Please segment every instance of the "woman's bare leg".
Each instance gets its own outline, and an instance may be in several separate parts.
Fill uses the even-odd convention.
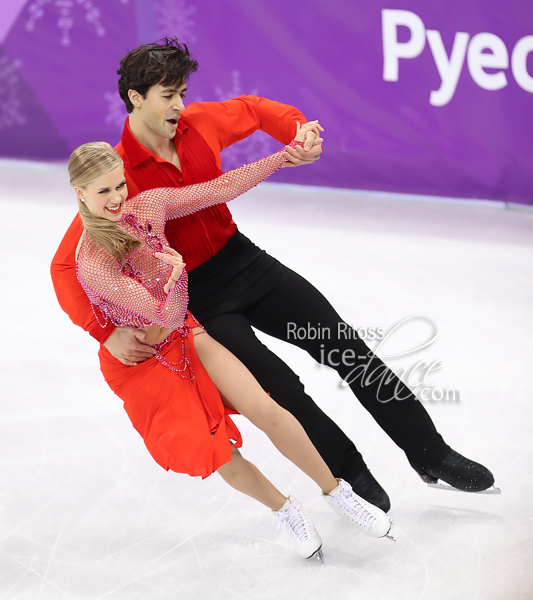
[[[338,483],[298,421],[287,411],[281,407],[265,393],[248,369],[232,354],[207,334],[195,336],[196,351],[204,367],[220,392],[225,404],[249,419],[252,423],[265,432],[280,452],[314,480],[326,494],[337,487]]]
[[[269,480],[251,463],[243,458],[238,449],[232,448],[232,460],[220,467],[217,471],[226,482],[232,487],[238,491],[247,495],[257,500],[272,510],[279,510],[283,505],[287,499],[284,495],[279,492]]]

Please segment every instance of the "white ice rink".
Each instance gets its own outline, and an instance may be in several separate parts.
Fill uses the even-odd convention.
[[[499,497],[430,490],[418,478],[399,449],[385,435],[347,389],[339,387],[336,373],[317,365],[301,351],[269,338],[268,344],[300,374],[310,394],[355,442],[378,480],[391,496],[396,543],[369,538],[346,526],[322,501],[315,485],[276,452],[266,437],[237,416],[245,441],[243,450],[281,489],[304,502],[324,542],[325,565],[299,559],[276,529],[276,519],[262,506],[230,489],[216,474],[204,481],[164,471],[152,460],[113,393],[107,388],[98,367],[96,342],[70,322],[55,300],[49,273],[50,260],[76,209],[64,167],[3,161],[0,165],[2,307],[0,449],[1,514],[0,600],[279,600],[519,600],[533,598],[532,356],[533,320],[533,212],[508,210],[499,205],[417,201],[343,191],[264,186],[233,202],[231,208],[242,232],[318,286],[347,321],[358,328],[374,326],[387,330],[411,315],[426,314],[439,324],[439,339],[421,351],[388,361],[394,369],[413,366],[419,359],[443,360],[443,367],[428,378],[438,389],[459,389],[459,401],[425,402],[438,428],[452,448],[489,466],[503,492]],[[380,354],[400,352],[423,342],[430,330],[420,318],[391,338]]]

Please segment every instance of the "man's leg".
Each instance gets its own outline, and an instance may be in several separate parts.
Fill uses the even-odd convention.
[[[471,492],[486,490],[494,484],[494,477],[486,467],[462,456],[445,444],[425,409],[412,393],[379,358],[372,353],[351,328],[347,336],[344,331],[339,335],[338,324],[343,322],[325,298],[308,282],[279,263],[276,273],[271,274],[279,281],[264,298],[246,313],[252,325],[269,334],[292,343],[306,350],[319,362],[329,363],[349,385],[358,398],[384,430],[405,452],[410,463],[426,482],[436,482],[439,478],[458,489]],[[331,336],[321,335],[321,340],[316,336],[292,336],[296,339],[287,339],[287,323],[294,323],[295,328],[321,327],[325,332],[329,329]],[[358,480],[351,480],[352,485],[357,493]]]
[[[249,329],[250,324],[277,338],[287,341],[287,322],[320,324],[336,331],[340,318],[325,298],[305,280],[258,248],[238,231],[219,253],[189,274],[190,310],[206,325],[211,322],[213,336],[237,355],[257,377],[264,389],[272,392],[274,398],[298,418],[336,476],[349,480],[357,494],[386,510],[391,506],[388,497],[366,468],[360,455],[355,450],[350,462],[340,440],[333,437],[333,445],[340,444],[336,460],[327,457],[328,445],[320,442],[322,428],[306,419],[307,408],[315,412],[318,424],[325,416],[305,393],[296,375],[275,357],[289,373],[287,384],[279,385],[284,379],[248,354],[248,342],[238,343],[240,335],[254,335]],[[456,487],[470,491],[485,489],[491,485],[492,475],[486,468],[466,459],[459,465],[457,458],[443,441],[424,408],[411,393],[376,356],[358,362],[370,372],[381,375],[380,380],[350,379],[350,386],[375,419],[396,443],[403,448],[414,468],[425,476],[438,477]],[[321,348],[321,340],[289,340],[307,350],[316,360],[321,361],[322,351],[341,350],[340,343]],[[232,331],[231,323],[216,325],[219,315],[244,315],[246,322],[246,329]],[[351,350],[356,358],[368,352],[366,345],[356,336],[344,348]],[[377,398],[392,398],[395,393],[405,400],[380,403]],[[339,373],[344,379],[353,367],[346,372],[341,364]],[[351,476],[338,468],[347,469],[353,465]],[[299,398],[294,404],[292,397]],[[475,486],[470,483],[477,479]]]
[[[277,277],[280,282],[258,303],[246,313],[252,325],[272,336],[289,342],[305,350],[317,361],[333,367],[343,379],[347,380],[353,392],[378,423],[397,445],[403,449],[412,465],[418,470],[439,464],[450,450],[438,432],[424,407],[412,393],[378,357],[372,354],[366,345],[351,328],[347,335],[338,335],[338,324],[344,322],[321,293],[302,277],[280,264],[276,267],[281,272]],[[320,328],[323,334],[329,331],[330,339],[324,334],[321,339],[308,335],[298,337],[289,333],[299,328],[308,331],[308,327]]]

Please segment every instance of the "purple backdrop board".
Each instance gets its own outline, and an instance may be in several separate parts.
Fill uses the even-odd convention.
[[[278,181],[352,188],[533,203],[533,5],[530,0],[422,1],[324,0],[251,2],[246,0],[3,0],[0,8],[0,156],[48,160],[65,159],[77,144],[99,139],[117,143],[126,113],[116,91],[116,71],[120,57],[138,44],[173,34],[190,45],[201,66],[190,82],[187,101],[220,100],[242,94],[258,94],[297,106],[309,118],[319,118],[325,129],[324,156],[312,167],[283,170],[274,176]],[[227,168],[258,158],[277,148],[277,143],[261,132],[225,151],[223,165]]]

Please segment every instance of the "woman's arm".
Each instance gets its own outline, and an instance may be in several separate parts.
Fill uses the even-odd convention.
[[[139,282],[124,273],[119,262],[100,248],[92,251],[82,247],[78,259],[77,276],[90,301],[111,320],[117,324],[141,327],[152,325],[174,329],[182,326],[186,315],[188,301],[187,284],[187,275],[184,271],[162,302],[156,298]]]
[[[132,210],[143,218],[149,215],[155,221],[166,221],[186,216],[213,205],[229,201],[244,193],[260,183],[277,170],[286,162],[282,150],[270,156],[250,164],[232,170],[212,180],[202,183],[179,188],[159,188],[143,192],[131,200],[130,207],[136,207]],[[292,141],[291,148],[302,144]]]

